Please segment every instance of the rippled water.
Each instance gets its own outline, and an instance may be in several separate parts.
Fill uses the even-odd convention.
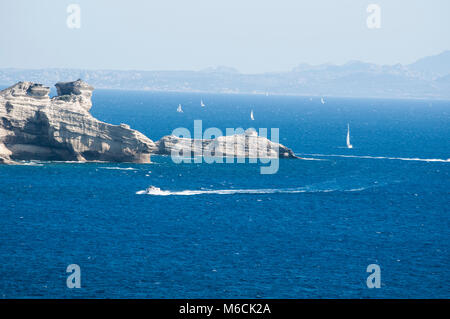
[[[278,174],[260,175],[260,164],[174,164],[169,157],[152,157],[153,164],[65,163],[29,163],[23,166],[0,166],[0,292],[2,297],[22,297],[201,298],[261,297],[275,298],[382,297],[449,298],[449,214],[450,102],[424,101],[337,99],[327,98],[323,106],[318,98],[262,96],[96,91],[92,113],[102,120],[116,124],[127,123],[156,140],[178,127],[193,128],[193,119],[202,119],[204,128],[216,126],[223,130],[228,127],[280,127],[280,141],[300,155],[314,160],[281,160]],[[74,263],[81,267],[81,289],[67,289],[66,284],[66,266]],[[368,289],[366,266],[375,263],[381,266],[381,289]],[[346,123],[350,123],[353,150],[345,149]],[[152,185],[161,189],[146,194],[143,190]],[[185,113],[175,112],[180,102]],[[254,111],[255,122],[250,120],[250,109]],[[200,108],[200,98],[206,103],[206,108]]]

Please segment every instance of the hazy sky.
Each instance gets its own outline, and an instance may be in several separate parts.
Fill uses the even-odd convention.
[[[0,0],[0,15],[1,40],[0,49],[0,67],[33,68],[57,67],[99,69],[182,70],[198,70],[206,67],[222,65],[233,67],[245,73],[288,70],[301,63],[319,64],[328,62],[340,64],[353,59],[384,64],[409,63],[421,57],[436,54],[450,49],[450,1],[446,0],[311,0],[307,1],[295,0],[125,0],[118,1],[106,0]],[[366,24],[367,14],[366,9],[371,2],[381,6],[381,29],[369,29]],[[71,29],[67,27],[67,6],[73,3],[79,4],[81,9],[81,29]]]

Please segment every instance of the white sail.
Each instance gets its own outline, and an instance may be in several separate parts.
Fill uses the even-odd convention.
[[[347,147],[348,148],[350,149],[353,148],[352,144],[350,142],[350,136],[349,123],[348,125],[348,129],[346,141]]]
[[[202,99],[200,102],[201,107],[205,107],[205,105]]]
[[[177,109],[177,112],[182,113],[183,112],[181,104],[180,103]]]
[[[325,101],[323,97],[321,97],[321,103],[324,104],[325,104]]]
[[[254,120],[253,110],[251,110],[251,112],[250,116],[252,121]]]

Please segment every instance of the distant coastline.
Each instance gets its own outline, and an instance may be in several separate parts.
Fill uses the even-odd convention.
[[[450,99],[450,51],[446,51],[438,55],[421,59],[414,63],[407,65],[378,65],[356,61],[352,61],[342,65],[336,65],[326,64],[314,66],[302,64],[288,72],[276,72],[256,74],[244,74],[234,69],[223,67],[194,71],[85,70],[81,69],[54,68],[44,69],[24,69],[6,68],[0,69],[0,84],[7,85],[20,81],[31,81],[50,85],[56,82],[69,81],[75,78],[82,78],[98,89],[130,90],[164,92],[180,92],[234,94],[245,94],[331,97],[364,98],[415,99],[439,99],[446,100]]]
[[[450,101],[450,96],[446,97],[396,97],[364,96],[355,96],[333,95],[318,95],[287,93],[277,93],[269,92],[269,96],[286,97],[296,97],[311,98],[316,99],[319,103],[321,97],[331,98],[336,99],[365,99],[388,100],[412,100],[423,101],[432,100],[437,102],[440,101]],[[238,92],[227,92],[195,91],[169,90],[147,89],[119,88],[115,88],[97,87],[95,91],[113,91],[136,92],[170,93],[178,93],[183,94],[189,93],[203,95],[211,94],[212,95],[233,95],[264,96],[266,93]],[[8,88],[11,84],[6,84],[0,83],[0,90]]]

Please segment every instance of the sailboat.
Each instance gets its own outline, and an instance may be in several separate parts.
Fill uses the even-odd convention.
[[[321,97],[321,103],[324,104],[325,104],[325,101],[323,97]]]
[[[346,140],[347,148],[352,149],[353,147],[351,143],[350,142],[350,136],[349,123],[348,125],[348,129],[347,136]]]
[[[253,110],[251,110],[251,112],[250,117],[253,122],[254,119]]]
[[[183,113],[182,107],[180,103],[177,109],[177,112],[182,113]]]
[[[205,105],[202,99],[200,102],[201,107],[205,107]]]

